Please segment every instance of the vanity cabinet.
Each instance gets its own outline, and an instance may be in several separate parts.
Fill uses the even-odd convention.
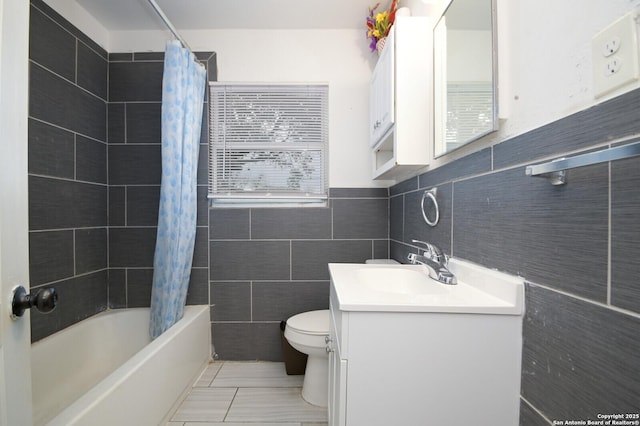
[[[432,155],[433,127],[432,106],[432,83],[433,63],[431,49],[433,44],[431,20],[426,17],[412,17],[398,16],[390,31],[384,48],[372,75],[370,83],[370,116],[369,133],[373,159],[373,179],[389,179],[400,178],[409,173],[428,165]]]
[[[394,309],[386,308],[376,309],[343,302],[332,275],[330,294],[330,335],[326,342],[329,355],[329,426],[385,426],[392,425],[415,426],[433,425],[464,426],[469,425],[488,426],[517,424],[519,416],[519,405],[522,316],[510,314],[449,313],[444,310],[432,312],[419,312],[408,308]],[[363,299],[370,305],[373,299],[368,296]]]

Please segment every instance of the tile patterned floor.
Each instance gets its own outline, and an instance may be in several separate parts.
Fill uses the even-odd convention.
[[[172,416],[168,426],[327,426],[327,410],[306,403],[301,396],[302,376],[286,376],[284,363],[270,362],[247,362],[217,361],[209,364],[191,390]]]

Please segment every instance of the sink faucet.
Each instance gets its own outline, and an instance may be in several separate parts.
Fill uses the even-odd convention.
[[[457,284],[457,278],[447,268],[448,259],[441,249],[434,245],[423,241],[416,240],[412,240],[413,243],[417,243],[425,246],[424,252],[421,256],[419,253],[420,251],[418,248],[418,253],[410,253],[408,256],[408,260],[413,264],[421,264],[427,267],[428,271],[430,277],[444,284],[454,285]]]

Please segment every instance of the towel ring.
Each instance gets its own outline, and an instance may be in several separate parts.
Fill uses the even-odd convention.
[[[439,221],[439,207],[438,203],[436,199],[437,192],[437,188],[435,187],[431,189],[424,192],[422,197],[421,204],[421,208],[423,217],[426,223],[431,227],[435,227]],[[435,218],[432,220],[429,219],[425,211],[425,200],[428,199],[433,203],[435,212]]]

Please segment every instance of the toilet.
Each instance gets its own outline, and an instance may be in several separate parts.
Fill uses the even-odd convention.
[[[314,406],[327,407],[328,397],[328,356],[325,338],[329,336],[330,318],[329,309],[305,312],[292,316],[286,321],[284,336],[293,348],[308,355],[303,383],[302,394],[303,399]]]
[[[330,311],[326,309],[300,313],[289,318],[286,322],[284,336],[292,347],[308,356],[302,390],[302,396],[304,400],[313,405],[327,408],[328,398],[328,353],[326,349],[330,326]],[[387,259],[371,259],[364,262],[368,264],[399,264],[395,261]]]

